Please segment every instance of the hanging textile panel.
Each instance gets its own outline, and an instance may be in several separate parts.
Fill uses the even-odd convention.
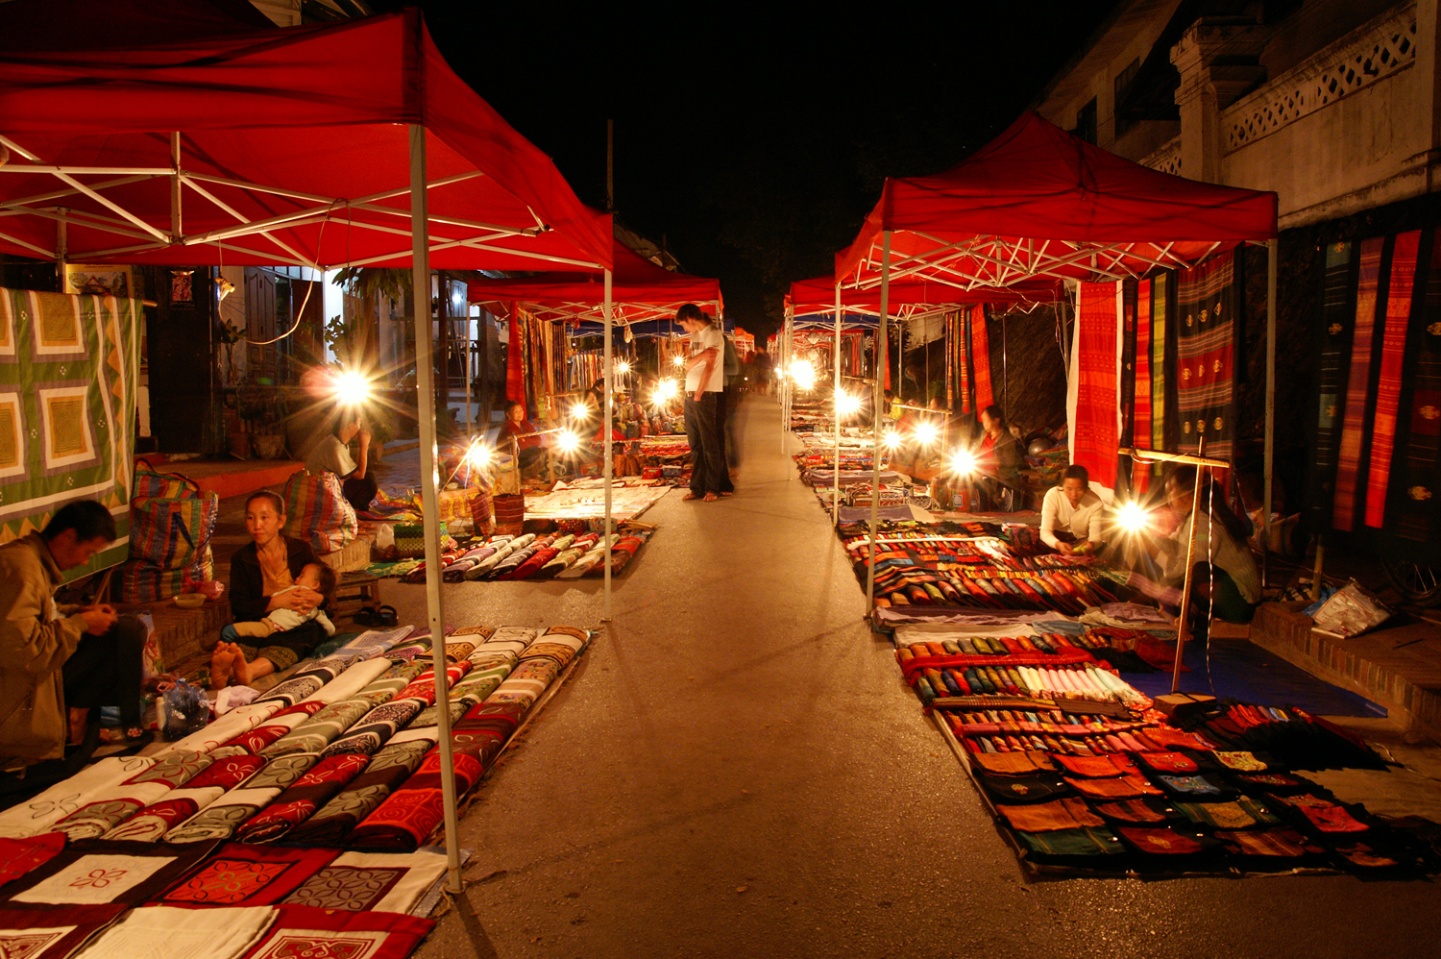
[[[1073,434],[1072,462],[1086,466],[1093,481],[1105,487],[1114,488],[1116,483],[1118,438],[1117,349],[1117,285],[1113,283],[1081,283],[1078,301],[1076,370],[1077,374],[1075,424]]]
[[[995,402],[994,396],[985,304],[979,304],[971,309],[972,352],[974,359],[975,408],[981,411]]]
[[[120,534],[115,542],[87,565],[69,572],[70,579],[125,561],[129,547],[129,505],[132,480],[138,358],[139,301],[106,296],[57,294],[0,288],[0,543],[42,528],[58,507],[82,498],[96,499],[112,511]]]
[[[1340,442],[1341,411],[1345,401],[1346,375],[1346,359],[1350,352],[1354,318],[1351,302],[1357,246],[1349,242],[1329,244],[1325,250],[1318,378],[1318,399],[1313,458],[1307,490],[1307,504],[1320,528],[1330,526]]]
[[[1131,429],[1132,438],[1137,448],[1145,448],[1152,440],[1152,411],[1153,407],[1152,388],[1152,298],[1153,284],[1152,280],[1140,280],[1137,285],[1134,349],[1134,394]],[[1153,466],[1133,461],[1131,481],[1133,491],[1143,493],[1149,490]]]
[[[509,400],[525,403],[527,395],[525,369],[523,324],[516,304],[512,302],[509,309],[509,320],[506,361],[506,396]]]
[[[957,339],[957,350],[956,365],[959,399],[959,413],[971,413],[974,409],[972,405],[973,395],[971,369],[972,357],[971,318],[967,310],[959,314],[959,335]]]
[[[1391,537],[1385,548],[1406,558],[1432,559],[1441,529],[1437,514],[1438,494],[1441,489],[1441,243],[1437,243],[1435,231],[1429,231],[1419,248],[1421,266],[1417,269],[1415,306],[1406,356],[1408,367],[1404,374],[1394,478],[1389,493],[1387,530]]]
[[[1354,328],[1350,356],[1346,374],[1346,388],[1338,452],[1332,520],[1336,529],[1348,531],[1354,529],[1364,444],[1369,437],[1366,429],[1371,369],[1375,342],[1375,324],[1385,238],[1372,238],[1362,242],[1354,312]]]
[[[1167,322],[1172,313],[1169,298],[1175,287],[1171,274],[1160,274],[1152,280],[1151,314],[1152,320],[1151,351],[1151,367],[1152,425],[1151,448],[1155,450],[1170,450],[1174,448],[1173,438],[1177,432],[1176,426],[1174,392],[1175,386],[1175,328]]]
[[[1230,461],[1234,449],[1233,396],[1235,357],[1234,319],[1237,303],[1233,255],[1228,254],[1212,258],[1193,269],[1178,272],[1177,413],[1180,423],[1179,451],[1196,454],[1203,437],[1206,456]]]
[[[1402,383],[1402,369],[1414,291],[1420,231],[1411,231],[1397,235],[1393,245],[1380,339],[1379,376],[1377,382],[1364,517],[1365,526],[1375,528],[1382,527],[1396,435]]]

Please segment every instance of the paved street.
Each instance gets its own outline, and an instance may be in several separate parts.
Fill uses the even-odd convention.
[[[661,529],[616,584],[614,622],[600,625],[600,583],[467,583],[445,589],[449,622],[599,625],[601,632],[568,682],[478,791],[461,825],[462,846],[472,851],[465,893],[417,954],[422,957],[898,956],[1433,956],[1441,936],[1441,891],[1432,883],[1362,882],[1348,876],[1148,881],[1096,879],[1026,882],[963,772],[898,675],[889,644],[871,636],[861,619],[864,601],[822,514],[782,453],[777,403],[754,397],[744,405],[746,453],[734,498],[714,504],[687,503],[670,494],[644,516]],[[424,621],[422,587],[386,584],[386,596],[408,621]]]

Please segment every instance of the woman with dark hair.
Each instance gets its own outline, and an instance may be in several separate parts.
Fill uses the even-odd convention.
[[[984,500],[984,509],[1010,512],[1015,510],[1017,493],[1021,482],[1020,473],[1023,455],[1019,442],[1011,432],[999,406],[992,403],[980,411],[979,420],[983,430],[983,435],[977,454],[977,468],[981,475],[976,485]]]
[[[1165,482],[1167,500],[1179,523],[1170,536],[1157,541],[1166,578],[1177,586],[1184,580],[1188,543],[1193,522],[1196,528],[1192,588],[1193,596],[1209,604],[1212,615],[1226,621],[1240,623],[1249,622],[1261,597],[1260,575],[1246,541],[1251,533],[1251,523],[1230,510],[1221,487],[1211,478],[1197,491],[1195,466],[1183,465],[1170,472]]]
[[[232,557],[229,596],[233,620],[252,621],[263,620],[268,612],[284,608],[306,616],[325,603],[323,593],[297,583],[305,566],[321,562],[307,542],[286,536],[282,531],[286,521],[283,499],[271,491],[253,493],[246,501],[245,525],[252,542],[240,548]],[[312,654],[316,646],[327,637],[322,625],[313,618],[292,629],[270,634],[259,648],[235,642],[241,638],[231,625],[223,628],[212,656],[211,685],[216,691],[235,681],[245,686],[272,672],[282,671]]]

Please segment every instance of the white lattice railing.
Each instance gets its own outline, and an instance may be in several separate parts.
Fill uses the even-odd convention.
[[[1381,17],[1327,47],[1301,65],[1281,75],[1266,86],[1229,107],[1222,113],[1228,152],[1262,138],[1342,98],[1413,65],[1416,58],[1417,30],[1416,6],[1413,2]]]
[[[1144,158],[1139,162],[1144,166],[1161,172],[1179,176],[1182,175],[1181,137],[1177,136]]]

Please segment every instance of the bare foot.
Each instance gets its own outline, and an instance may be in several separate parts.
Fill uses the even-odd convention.
[[[713,502],[718,500],[720,498],[713,492],[707,492],[702,499],[703,502]]]
[[[252,680],[250,665],[247,661],[244,653],[237,645],[232,643],[231,648],[234,653],[232,668],[235,682],[242,685],[249,685]]]
[[[68,718],[68,742],[72,745],[77,745],[83,742],[86,734],[89,717],[89,708],[70,708]]]
[[[211,689],[220,690],[228,686],[234,677],[235,671],[235,661],[239,653],[234,644],[222,641],[218,643],[212,655],[211,666]]]

